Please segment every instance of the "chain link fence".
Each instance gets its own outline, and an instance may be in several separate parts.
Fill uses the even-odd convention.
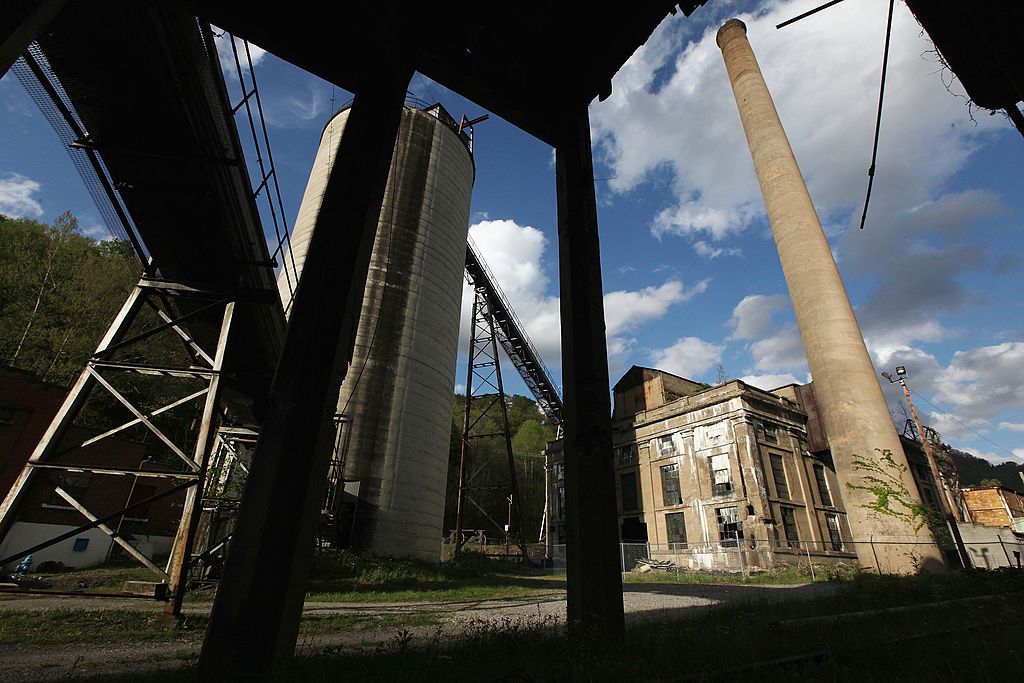
[[[743,541],[708,544],[687,544],[620,543],[620,566],[622,573],[663,569],[724,572],[743,574],[786,566],[806,567],[812,575],[817,571],[834,572],[858,565],[858,549],[869,557],[884,546],[898,545],[908,553],[919,553],[934,544],[918,540],[896,541],[844,540],[840,543],[816,541]],[[981,539],[964,538],[963,552],[954,546],[941,548],[949,566],[959,567],[962,559],[964,566],[981,569],[1024,568],[1024,538],[1007,530],[992,528],[992,533]],[[566,568],[565,544],[559,544],[548,547],[546,564],[553,572],[563,572]]]

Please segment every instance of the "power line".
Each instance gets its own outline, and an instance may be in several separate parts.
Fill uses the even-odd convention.
[[[889,54],[895,0],[890,0],[889,6],[881,72],[880,86],[872,152],[871,163],[868,170],[868,185],[859,229],[864,229],[875,173],[879,142],[880,128]]]
[[[926,397],[911,389],[910,391],[924,401],[944,415],[948,416],[950,419],[1006,453],[1015,458],[1021,457],[1008,449],[992,440],[971,427],[965,424],[952,415],[936,405]]]

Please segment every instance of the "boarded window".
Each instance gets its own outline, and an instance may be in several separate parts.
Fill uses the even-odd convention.
[[[781,507],[780,510],[784,535],[787,546],[797,548],[799,547],[799,536],[795,519],[794,509],[789,507]]]
[[[813,467],[818,490],[822,505],[827,506],[832,506],[833,504],[828,485],[824,466],[816,463]]]
[[[620,484],[622,507],[622,511],[633,511],[640,508],[635,471],[620,475]]]
[[[729,458],[727,454],[710,456],[709,461],[714,495],[724,495],[732,492],[733,488]]]
[[[777,497],[783,499],[790,499],[790,494],[782,456],[777,454],[770,454],[771,467],[775,484]]]
[[[839,515],[829,513],[825,515],[832,549],[835,551],[842,551],[844,546],[840,529]]]
[[[667,436],[662,436],[657,439],[657,448],[659,457],[675,455],[677,451],[675,445],[672,435],[665,435]]]
[[[678,464],[661,466],[661,473],[663,493],[663,504],[667,506],[680,504],[682,503],[679,478]]]
[[[684,512],[678,512],[665,514],[668,542],[671,544],[683,544],[687,543]]]
[[[716,515],[719,534],[720,542],[723,547],[737,547],[743,538],[742,524],[739,519],[738,511],[738,507],[726,507],[716,509]]]

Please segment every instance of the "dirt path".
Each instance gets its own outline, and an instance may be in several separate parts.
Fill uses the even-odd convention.
[[[202,635],[197,633],[194,641],[162,643],[104,645],[0,646],[0,681],[60,680],[80,676],[95,676],[107,674],[131,674],[189,666],[197,660]],[[303,615],[369,614],[374,615],[425,614],[436,615],[445,634],[457,635],[473,621],[498,621],[507,619],[544,620],[553,624],[563,623],[565,618],[565,590],[553,590],[527,599],[434,603],[342,603],[306,602]],[[725,586],[721,585],[625,584],[624,605],[628,623],[696,615],[716,605],[737,602],[805,599],[826,595],[834,589],[826,585],[778,587]],[[0,618],[13,611],[66,609],[83,610],[130,610],[161,611],[164,603],[112,598],[92,598],[81,596],[1,596],[0,601]],[[300,636],[296,651],[298,655],[311,655],[338,648],[372,647],[395,639],[399,627],[393,625],[370,631]],[[421,626],[408,629],[414,640],[426,640],[436,635],[438,626]],[[185,603],[186,614],[208,614],[211,603]]]

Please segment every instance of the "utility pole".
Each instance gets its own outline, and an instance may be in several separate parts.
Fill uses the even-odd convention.
[[[954,512],[957,508],[953,501],[949,487],[937,464],[931,442],[926,436],[906,381],[907,371],[905,366],[896,366],[896,379],[890,372],[881,372],[882,376],[891,383],[897,383],[901,386],[913,419],[922,448],[928,460],[936,485],[942,489],[941,501],[943,506],[949,529],[955,543],[963,568],[967,567],[967,554],[957,526],[957,518]]]

